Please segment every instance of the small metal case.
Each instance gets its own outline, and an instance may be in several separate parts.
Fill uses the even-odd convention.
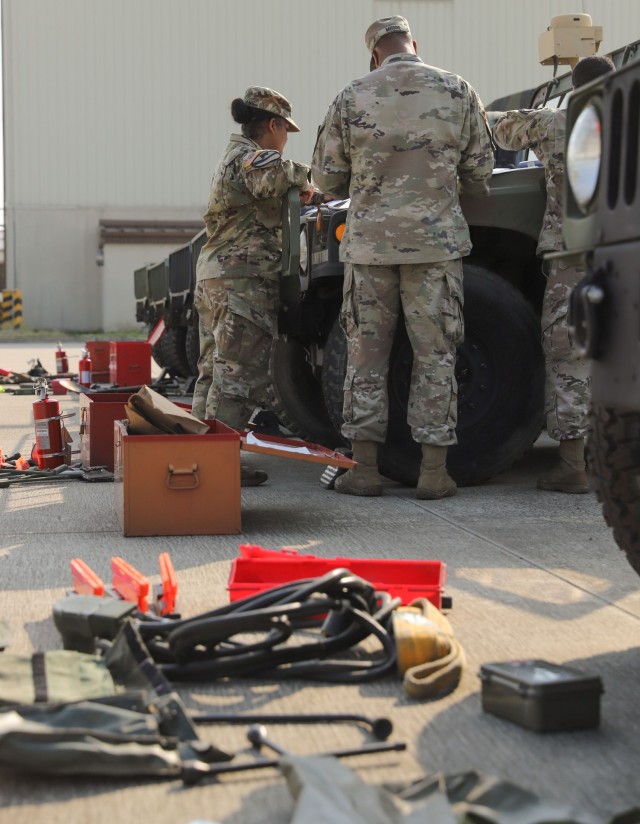
[[[600,719],[600,696],[603,691],[602,681],[599,676],[585,674],[571,667],[557,665],[543,660],[535,659],[483,664],[479,674],[482,683],[482,710],[536,732],[568,731],[598,727]]]

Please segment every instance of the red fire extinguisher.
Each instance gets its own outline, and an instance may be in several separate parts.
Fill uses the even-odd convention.
[[[61,343],[58,343],[58,349],[55,354],[56,368],[56,374],[64,374],[68,373],[69,369],[68,364],[68,359],[66,355],[66,352],[62,350]]]
[[[36,443],[35,456],[39,469],[49,469],[57,467],[67,462],[67,450],[63,438],[61,421],[75,414],[75,413],[60,414],[60,407],[58,401],[48,399],[48,389],[46,380],[36,381],[35,388],[38,399],[33,405]]]
[[[79,374],[78,383],[83,386],[89,387],[92,382],[91,375],[92,367],[92,363],[87,349],[82,349],[81,356],[79,363]]]

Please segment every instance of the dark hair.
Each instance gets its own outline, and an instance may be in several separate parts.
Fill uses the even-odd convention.
[[[614,70],[615,66],[613,62],[608,56],[602,55],[594,55],[583,58],[579,61],[574,68],[572,74],[572,79],[573,87],[576,89]]]
[[[273,118],[280,120],[285,120],[274,113],[249,105],[241,98],[235,98],[231,104],[231,113],[235,122],[242,124],[242,135],[250,139],[255,140],[261,137],[266,130],[267,121]]]

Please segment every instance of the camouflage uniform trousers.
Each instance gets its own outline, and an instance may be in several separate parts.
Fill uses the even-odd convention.
[[[404,311],[407,331],[414,355],[407,420],[416,442],[444,446],[456,443],[457,403],[457,385],[454,373],[457,346],[463,339],[463,313],[462,264],[460,258],[441,262],[391,265],[346,264],[341,324],[346,333],[348,358],[345,382],[342,433],[351,440],[385,442],[388,423],[388,391],[387,384],[390,354],[400,311]]]
[[[217,419],[234,428],[245,428],[256,406],[267,405],[268,399],[270,353],[274,337],[277,333],[277,317],[279,301],[278,281],[257,277],[246,278],[212,278],[197,282],[194,297],[195,306],[199,314],[200,354],[198,363],[199,375],[193,396],[193,414],[198,418]]]
[[[570,291],[584,275],[584,269],[577,267],[568,267],[563,261],[553,260],[548,263],[548,280],[544,295],[542,317],[542,343],[545,356],[546,376],[545,406],[548,434],[555,440],[574,439],[584,437],[587,430],[587,411],[590,394],[590,370],[588,362],[577,358],[570,336],[567,324],[568,303]]]

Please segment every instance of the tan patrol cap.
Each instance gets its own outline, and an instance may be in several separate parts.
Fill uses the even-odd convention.
[[[290,103],[284,96],[269,88],[264,87],[252,86],[247,89],[243,99],[246,104],[282,117],[288,123],[287,130],[291,132],[299,132],[300,130],[296,123],[291,119],[292,108]]]
[[[410,28],[408,22],[404,17],[396,15],[380,19],[371,24],[365,34],[365,45],[371,53],[380,39],[389,34],[396,33],[406,33],[410,34]]]

